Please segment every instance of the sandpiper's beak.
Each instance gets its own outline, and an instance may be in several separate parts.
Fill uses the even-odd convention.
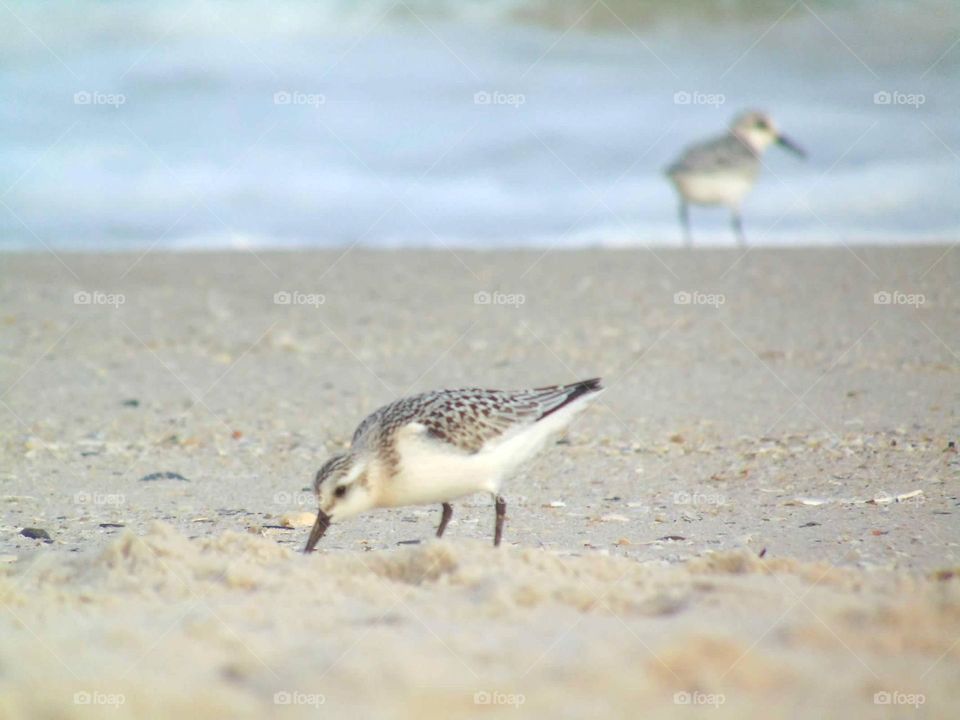
[[[806,153],[803,149],[790,139],[783,135],[777,135],[776,141],[779,145],[792,152],[802,158],[806,158]]]
[[[311,553],[316,545],[322,537],[329,526],[330,522],[330,517],[321,508],[318,512],[316,520],[312,528],[303,553]]]

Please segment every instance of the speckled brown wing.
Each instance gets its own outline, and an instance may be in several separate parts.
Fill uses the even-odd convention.
[[[529,390],[511,391],[471,388],[430,392],[402,399],[381,408],[366,418],[354,434],[353,443],[355,447],[373,447],[387,445],[390,437],[400,428],[412,423],[422,424],[432,437],[467,453],[476,453],[486,444],[513,429],[533,423],[558,410],[582,395],[601,390],[599,379],[595,379],[563,386],[551,386]]]
[[[367,416],[355,430],[351,443],[353,449],[374,446],[390,436],[399,428],[415,420],[428,403],[431,396],[437,394],[431,392],[404,398],[383,406]]]
[[[464,389],[437,395],[416,421],[426,427],[431,438],[445,442],[463,451],[470,453],[478,452],[486,443],[501,436],[512,428],[534,422],[538,417],[539,406],[534,400],[523,393],[493,390],[473,389]]]

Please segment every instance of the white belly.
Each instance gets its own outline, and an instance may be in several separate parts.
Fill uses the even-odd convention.
[[[392,478],[383,478],[377,504],[387,507],[438,503],[455,499],[478,492],[499,493],[502,481],[520,465],[538,452],[549,437],[566,426],[594,395],[572,404],[533,424],[521,428],[487,444],[479,452],[468,454],[428,436],[421,430],[414,427],[400,431],[397,436],[397,446],[401,460],[399,473]]]
[[[455,499],[478,492],[497,492],[502,476],[501,469],[495,458],[485,453],[467,454],[444,448],[438,441],[418,436],[404,438],[398,442],[401,460],[398,474],[385,480],[379,500],[384,507],[438,503]]]
[[[673,179],[679,191],[689,203],[705,205],[720,205],[732,208],[738,208],[746,195],[753,187],[756,175],[750,174],[720,173],[699,174],[677,174]]]

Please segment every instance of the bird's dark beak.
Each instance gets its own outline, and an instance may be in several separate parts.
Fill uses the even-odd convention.
[[[790,139],[783,135],[778,135],[776,141],[781,146],[802,158],[806,158],[806,153],[803,149]]]
[[[318,512],[316,520],[312,528],[306,545],[304,550],[304,554],[313,552],[315,546],[323,536],[330,524],[330,517],[321,508]]]

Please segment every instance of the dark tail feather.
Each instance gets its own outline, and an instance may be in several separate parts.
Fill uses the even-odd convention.
[[[568,405],[582,396],[602,390],[601,378],[593,378],[557,388],[566,392],[566,397],[557,405],[544,413],[537,418],[538,421],[543,419]],[[545,391],[550,388],[544,388]]]

